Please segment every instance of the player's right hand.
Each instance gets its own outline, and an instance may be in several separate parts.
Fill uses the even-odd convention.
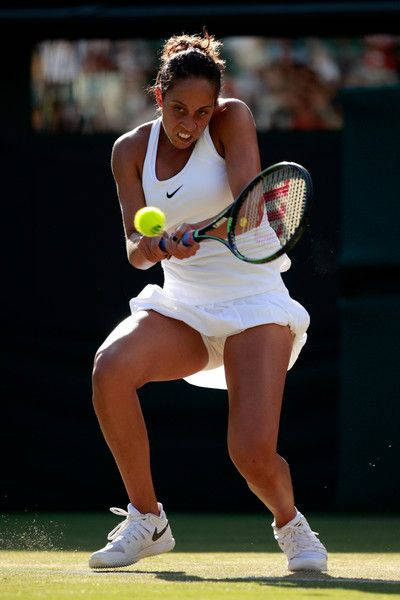
[[[170,256],[174,256],[175,258],[182,259],[188,258],[196,254],[200,248],[200,244],[196,242],[186,247],[181,241],[184,234],[188,231],[193,230],[193,225],[182,223],[165,241],[165,245],[166,249]]]

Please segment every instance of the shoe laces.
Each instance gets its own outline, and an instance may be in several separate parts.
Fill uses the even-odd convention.
[[[131,513],[121,508],[111,506],[110,511],[114,514],[127,517],[113,529],[109,533],[107,537],[108,541],[114,541],[124,533],[127,533],[137,541],[139,538],[146,539],[144,532],[151,533],[151,530],[145,526],[145,522],[148,518],[147,516],[140,513]]]
[[[325,553],[324,547],[317,537],[319,534],[313,531],[301,521],[281,532],[274,531],[274,536],[282,550],[286,553],[289,558],[296,556],[305,551],[321,552]]]

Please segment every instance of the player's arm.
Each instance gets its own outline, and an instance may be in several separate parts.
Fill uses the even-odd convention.
[[[167,253],[163,252],[159,247],[160,237],[144,237],[136,231],[134,225],[134,216],[137,210],[145,206],[145,199],[141,181],[140,164],[144,159],[143,150],[146,146],[144,144],[144,130],[140,128],[132,132],[124,135],[115,142],[112,153],[112,170],[115,181],[122,214],[128,260],[135,268],[146,269],[152,266],[157,262],[167,257]]]
[[[228,180],[233,197],[236,198],[246,186],[261,170],[258,142],[254,119],[247,105],[240,100],[230,99],[223,101],[212,124],[213,138],[217,140],[220,153],[225,158]],[[226,223],[213,231],[213,236],[226,238],[227,227]],[[196,224],[192,227],[199,230],[210,221],[206,220]]]
[[[228,179],[231,190],[235,199],[241,191],[261,170],[259,150],[256,129],[254,119],[247,105],[240,100],[230,99],[223,102],[217,114],[216,131],[221,150],[225,159]]]

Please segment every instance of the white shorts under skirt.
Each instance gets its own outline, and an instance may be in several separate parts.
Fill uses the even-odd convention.
[[[152,309],[161,314],[184,322],[201,334],[209,354],[209,362],[203,370],[184,378],[191,384],[206,387],[221,389],[227,389],[223,364],[223,353],[225,341],[228,336],[237,334],[248,328],[263,324],[273,323],[289,327],[294,335],[294,342],[288,369],[293,366],[307,338],[306,331],[309,325],[310,319],[308,313],[301,304],[291,298],[285,287],[264,293],[221,302],[197,305],[190,305],[166,296],[162,289],[156,285],[147,285],[137,297],[131,299],[129,304],[132,314],[142,310]]]

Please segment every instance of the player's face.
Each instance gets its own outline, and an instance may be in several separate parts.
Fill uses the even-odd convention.
[[[186,149],[200,137],[210,120],[216,104],[216,91],[213,83],[203,78],[191,78],[183,80],[178,80],[166,93],[162,99],[160,89],[156,95],[157,102],[162,109],[162,121],[164,130],[169,140],[177,149]]]

